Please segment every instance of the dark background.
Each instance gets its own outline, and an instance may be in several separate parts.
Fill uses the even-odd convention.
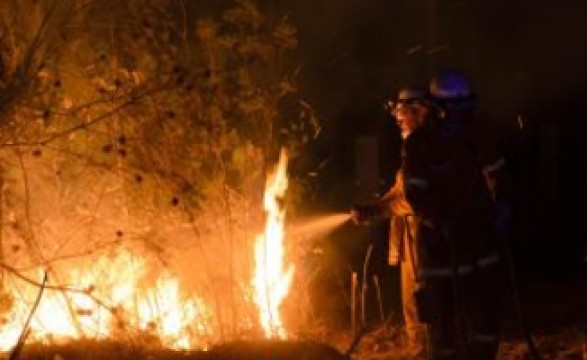
[[[373,192],[381,193],[391,184],[398,162],[400,139],[392,120],[382,109],[382,99],[392,96],[400,85],[407,83],[426,83],[436,71],[447,67],[462,69],[467,73],[480,100],[480,111],[503,129],[506,141],[506,150],[516,182],[517,212],[516,230],[512,245],[516,269],[522,282],[546,279],[584,276],[587,259],[586,235],[582,195],[586,183],[584,173],[586,106],[584,101],[587,76],[587,1],[503,0],[488,1],[456,0],[315,0],[311,1],[283,0],[278,3],[267,0],[265,5],[272,9],[286,12],[298,29],[302,69],[301,92],[317,112],[323,126],[321,136],[297,162],[298,169],[310,169],[327,160],[315,181],[318,194],[307,206],[325,211],[347,211],[352,204],[370,199]],[[376,272],[394,272],[385,265],[387,223],[381,222],[363,230],[348,224],[329,236],[330,245],[351,268],[361,271],[368,243],[376,247],[371,261]]]
[[[365,174],[357,173],[357,137],[376,138],[378,151],[377,172],[381,192],[388,186],[397,165],[399,138],[390,118],[382,109],[382,99],[393,95],[400,85],[406,83],[426,83],[435,71],[449,67],[462,69],[468,74],[481,102],[481,111],[504,129],[512,167],[517,179],[525,238],[518,241],[522,248],[525,268],[534,272],[562,271],[585,261],[585,232],[582,223],[582,202],[578,199],[584,184],[583,167],[585,151],[583,131],[587,120],[584,99],[587,76],[587,1],[494,1],[488,2],[456,0],[372,0],[359,3],[351,0],[284,1],[283,5],[298,28],[302,66],[302,92],[316,109],[323,123],[321,138],[310,151],[315,159],[327,158],[329,162],[319,179],[324,186],[322,202],[344,207],[363,199],[365,191],[357,181]]]

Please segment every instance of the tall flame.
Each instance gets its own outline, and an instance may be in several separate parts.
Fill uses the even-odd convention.
[[[255,274],[254,278],[255,300],[260,312],[260,321],[266,337],[284,339],[287,335],[281,321],[279,310],[282,301],[287,294],[293,277],[294,268],[291,264],[284,271],[284,247],[283,243],[285,211],[282,207],[279,200],[284,194],[288,186],[287,171],[287,151],[282,150],[276,171],[268,177],[264,197],[264,206],[266,213],[266,220],[264,233],[257,236],[255,244]]]

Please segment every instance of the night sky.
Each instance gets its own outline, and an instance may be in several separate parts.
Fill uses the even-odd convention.
[[[340,210],[365,199],[365,188],[356,180],[367,175],[358,172],[356,139],[364,136],[376,139],[378,159],[375,168],[380,192],[388,186],[397,167],[399,138],[390,118],[383,112],[382,100],[393,95],[399,86],[406,83],[425,84],[435,71],[448,67],[461,69],[468,73],[480,101],[480,111],[502,127],[517,183],[521,217],[514,246],[521,265],[528,273],[551,274],[585,268],[586,231],[582,222],[583,204],[578,200],[586,178],[580,174],[585,152],[584,130],[587,119],[584,101],[587,78],[587,1],[557,1],[501,0],[497,1],[435,0],[374,0],[358,2],[353,0],[282,0],[280,4],[267,0],[270,9],[285,11],[299,30],[299,48],[302,66],[301,93],[316,110],[323,126],[321,137],[308,151],[307,165],[329,159],[318,180],[323,188],[318,203]],[[525,123],[522,131],[519,127],[519,118]]]

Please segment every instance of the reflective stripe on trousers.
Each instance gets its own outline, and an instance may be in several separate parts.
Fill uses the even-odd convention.
[[[429,183],[427,179],[423,178],[413,177],[405,177],[404,182],[407,187],[412,186],[421,189],[426,189],[429,187]]]
[[[419,269],[419,276],[423,278],[438,277],[453,277],[455,276],[454,272],[452,268],[447,266],[448,267],[423,267]],[[495,264],[499,263],[501,259],[500,259],[499,255],[494,253],[485,257],[479,258],[475,261],[476,267],[481,269]],[[459,275],[466,275],[472,273],[474,269],[474,265],[460,265],[456,267],[456,273]]]

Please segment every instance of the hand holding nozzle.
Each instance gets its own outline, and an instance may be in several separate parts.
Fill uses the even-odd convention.
[[[377,204],[372,203],[370,204],[363,204],[355,205],[352,207],[350,212],[352,221],[356,224],[367,224],[373,219],[377,217],[381,216],[381,207]]]

